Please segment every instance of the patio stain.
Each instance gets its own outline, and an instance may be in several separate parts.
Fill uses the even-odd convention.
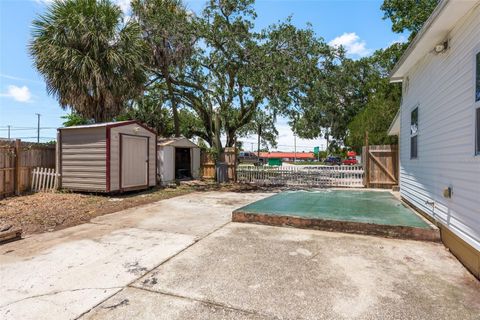
[[[318,219],[364,223],[369,223],[379,225],[400,226],[430,229],[430,225],[423,220],[410,209],[393,196],[390,192],[376,191],[338,190],[327,190],[323,191],[291,191],[280,193],[253,203],[236,210],[238,212],[282,216],[288,216],[312,219]]]

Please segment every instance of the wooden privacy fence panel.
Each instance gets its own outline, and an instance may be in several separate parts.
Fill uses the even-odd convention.
[[[239,182],[248,183],[253,183],[263,185],[292,186],[319,187],[363,187],[364,171],[361,165],[353,166],[313,166],[309,167],[295,166],[271,167],[237,167],[237,178]]]
[[[227,172],[228,180],[231,181],[236,181],[236,176],[237,160],[236,149],[232,147],[226,147],[223,152],[221,156],[222,161],[226,164],[227,168]]]
[[[211,153],[202,152],[201,155],[201,177],[205,179],[214,179],[215,177],[215,162],[214,157]]]
[[[390,188],[395,185],[398,185],[398,173],[399,169],[398,162],[398,145],[370,145],[372,146],[363,147],[362,154],[366,174],[365,177],[365,184],[367,187],[382,188]]]
[[[0,199],[15,192],[15,185],[14,181],[15,177],[15,155],[14,148],[10,146],[0,146]]]
[[[31,186],[31,190],[37,192],[44,191],[42,192],[49,191],[57,190],[59,174],[55,170],[54,168],[39,168],[41,167],[33,169],[32,173]]]
[[[16,140],[15,143],[7,142],[0,146],[0,198],[17,194],[17,195],[29,190],[31,186],[32,170],[34,167],[55,168],[55,145],[46,145],[30,143],[26,143]]]
[[[214,155],[206,152],[202,151],[201,158],[201,177],[204,179],[216,179],[216,164]],[[220,156],[220,161],[225,163],[227,167],[227,174],[229,180],[235,180],[236,174],[236,168],[237,164],[236,157],[236,150],[233,148],[225,148],[225,150]]]

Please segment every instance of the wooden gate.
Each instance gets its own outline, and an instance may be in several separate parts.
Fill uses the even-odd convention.
[[[398,145],[373,145],[369,146],[363,146],[362,155],[365,172],[365,186],[375,188],[391,188],[394,186],[398,185],[398,173],[399,169],[398,160]]]
[[[213,155],[202,150],[201,155],[201,177],[204,179],[215,179],[215,160]]]
[[[15,194],[16,188],[18,184],[16,180],[17,179],[16,162],[16,150],[14,146],[8,145],[2,145],[0,148],[0,199]]]
[[[216,164],[214,155],[203,151],[201,153],[201,177],[204,179],[215,179],[216,173]],[[227,146],[222,154],[221,153],[220,160],[221,162],[225,162],[227,165],[228,180],[232,181],[236,181],[236,168],[237,164],[236,157],[236,149],[228,147]]]

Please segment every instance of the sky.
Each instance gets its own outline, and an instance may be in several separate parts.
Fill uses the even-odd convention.
[[[10,127],[10,137],[36,141],[36,127],[39,113],[41,126],[41,141],[50,141],[56,137],[56,128],[61,126],[63,121],[61,117],[68,112],[62,110],[56,100],[47,94],[44,81],[33,66],[27,49],[31,36],[31,21],[47,9],[49,0],[0,0],[0,137],[7,137],[9,125]],[[293,24],[299,27],[304,27],[310,22],[317,35],[332,45],[343,45],[351,58],[356,59],[369,55],[378,49],[387,47],[393,43],[405,40],[405,36],[392,33],[390,20],[382,20],[381,0],[257,0],[255,6],[258,17],[255,26],[259,30],[273,23],[279,22],[291,16]],[[278,119],[277,126],[279,133],[278,150],[294,151],[294,136],[289,127],[286,119]],[[314,146],[326,147],[324,139],[308,140],[296,138],[297,151],[312,151]],[[205,5],[205,0],[186,0],[187,8],[199,14]],[[256,142],[256,137],[248,137],[242,140],[247,150],[253,147]],[[113,0],[128,14],[129,10],[129,0]]]

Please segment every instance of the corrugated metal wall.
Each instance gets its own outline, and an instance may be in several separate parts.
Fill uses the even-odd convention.
[[[102,191],[106,191],[106,138],[104,126],[97,128],[90,128],[62,130],[61,137],[61,164],[62,186],[64,188],[73,190]]]
[[[480,251],[480,156],[474,156],[474,137],[475,129],[474,114],[476,106],[474,102],[475,54],[480,52],[480,8],[478,7],[460,22],[450,34],[449,49],[446,53],[436,55],[431,53],[416,65],[409,75],[408,90],[405,82],[401,115],[400,152],[400,175],[402,196],[420,209],[445,225],[462,239]],[[418,137],[418,159],[410,159],[410,113],[417,105],[419,112]],[[449,186],[453,187],[453,197],[450,199],[443,197],[442,191]]]

